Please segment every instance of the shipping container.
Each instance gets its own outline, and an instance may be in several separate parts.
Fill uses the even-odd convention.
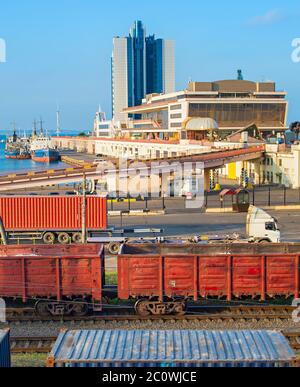
[[[87,312],[85,301],[94,304],[101,304],[102,296],[102,283],[104,268],[104,246],[95,244],[88,245],[50,246],[32,246],[28,245],[18,246],[0,246],[0,298],[22,299],[24,303],[31,301],[38,301],[36,307],[39,314],[54,314],[59,312],[65,314]]]
[[[48,196],[39,196],[35,197],[22,196],[18,197],[0,197],[0,215],[4,223],[6,231],[34,231],[55,230],[59,231],[70,230],[80,230],[82,227],[82,215],[83,197],[79,196],[72,197],[68,196],[60,196],[56,197]],[[106,229],[107,225],[107,217],[106,198],[91,196],[86,197],[86,223],[87,229],[96,230]]]
[[[268,298],[292,296],[299,299],[300,291],[300,244],[254,245],[235,244],[231,245],[124,245],[118,258],[119,294],[119,299],[130,299],[128,298],[159,300],[157,307],[161,308],[166,297],[173,300],[180,298],[184,299],[188,298],[196,301],[200,298],[223,298],[229,301],[235,298],[248,297],[264,300]],[[177,312],[181,312],[179,303]],[[140,308],[145,310],[145,303]],[[168,305],[174,307],[174,303]]]
[[[11,365],[10,346],[10,334],[9,329],[5,329],[7,330],[0,330],[0,368],[9,368]]]
[[[73,197],[67,196],[41,196],[31,197],[27,196],[5,197],[0,197],[0,216],[3,221],[5,231],[10,233],[11,238],[20,240],[25,239],[43,239],[46,244],[54,244],[56,237],[61,244],[68,244],[72,240],[75,242],[81,242],[81,233],[83,226],[83,196],[77,196]],[[107,203],[106,198],[95,196],[87,196],[85,216],[86,222],[86,228],[88,232],[95,231],[99,231],[107,229]]]
[[[177,331],[157,331],[131,330],[127,331],[109,330],[93,331],[65,331],[60,334],[47,361],[47,367],[159,367],[163,368],[170,367],[291,367],[295,359],[295,354],[282,334],[274,331]]]

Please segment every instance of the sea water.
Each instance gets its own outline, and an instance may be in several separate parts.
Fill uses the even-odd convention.
[[[0,143],[0,175],[4,175],[8,173],[19,173],[42,170],[48,170],[49,168],[54,169],[61,169],[69,167],[62,162],[58,162],[49,164],[43,163],[37,163],[31,160],[32,159],[26,160],[5,159],[5,143],[6,135],[0,135],[0,141],[5,141]]]

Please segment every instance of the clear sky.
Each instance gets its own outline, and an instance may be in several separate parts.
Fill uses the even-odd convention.
[[[0,13],[0,38],[5,39],[7,47],[7,63],[0,63],[0,130],[8,130],[14,119],[23,130],[31,128],[33,119],[42,116],[50,129],[55,127],[56,103],[60,104],[63,128],[70,130],[91,130],[95,111],[100,103],[110,116],[111,104],[110,81],[110,58],[112,50],[112,38],[117,35],[122,36],[127,34],[135,18],[143,21],[149,34],[155,33],[159,37],[176,40],[176,61],[177,89],[185,88],[189,79],[207,81],[235,78],[237,69],[241,68],[247,80],[275,80],[279,89],[288,91],[290,104],[289,120],[300,120],[300,63],[294,63],[291,59],[293,39],[300,37],[300,0],[254,0],[247,2],[232,0],[201,1],[197,0],[110,0],[1,0]]]

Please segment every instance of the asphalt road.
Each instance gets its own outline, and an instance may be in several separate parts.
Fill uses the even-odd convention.
[[[245,234],[246,214],[221,213],[219,214],[192,213],[186,214],[183,213],[179,215],[169,215],[151,216],[129,217],[123,216],[123,227],[147,227],[160,228],[164,229],[164,236],[176,236],[211,235],[226,235],[236,233],[243,235]],[[282,235],[282,240],[288,242],[300,242],[300,211],[270,211],[269,213],[278,219]],[[110,224],[120,228],[121,222],[120,217],[113,217],[108,220]]]

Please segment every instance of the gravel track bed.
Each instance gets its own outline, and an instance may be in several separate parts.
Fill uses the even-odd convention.
[[[178,329],[185,330],[191,329],[192,330],[226,330],[235,329],[233,330],[247,329],[260,330],[258,329],[279,330],[300,329],[300,324],[296,324],[291,321],[275,320],[246,321],[241,320],[237,321],[223,321],[219,320],[215,321],[202,320],[202,321],[171,320],[167,321],[158,320],[156,321],[145,321],[133,322],[126,321],[118,322],[114,321],[110,322],[101,322],[92,323],[88,322],[78,323],[58,323],[60,322],[44,323],[35,322],[29,323],[20,323],[5,325],[0,325],[0,328],[10,327],[12,337],[20,336],[27,337],[39,337],[46,336],[53,337],[57,336],[62,329],[97,329],[101,330],[108,329],[113,329],[128,330],[132,329],[159,330],[174,330]]]

